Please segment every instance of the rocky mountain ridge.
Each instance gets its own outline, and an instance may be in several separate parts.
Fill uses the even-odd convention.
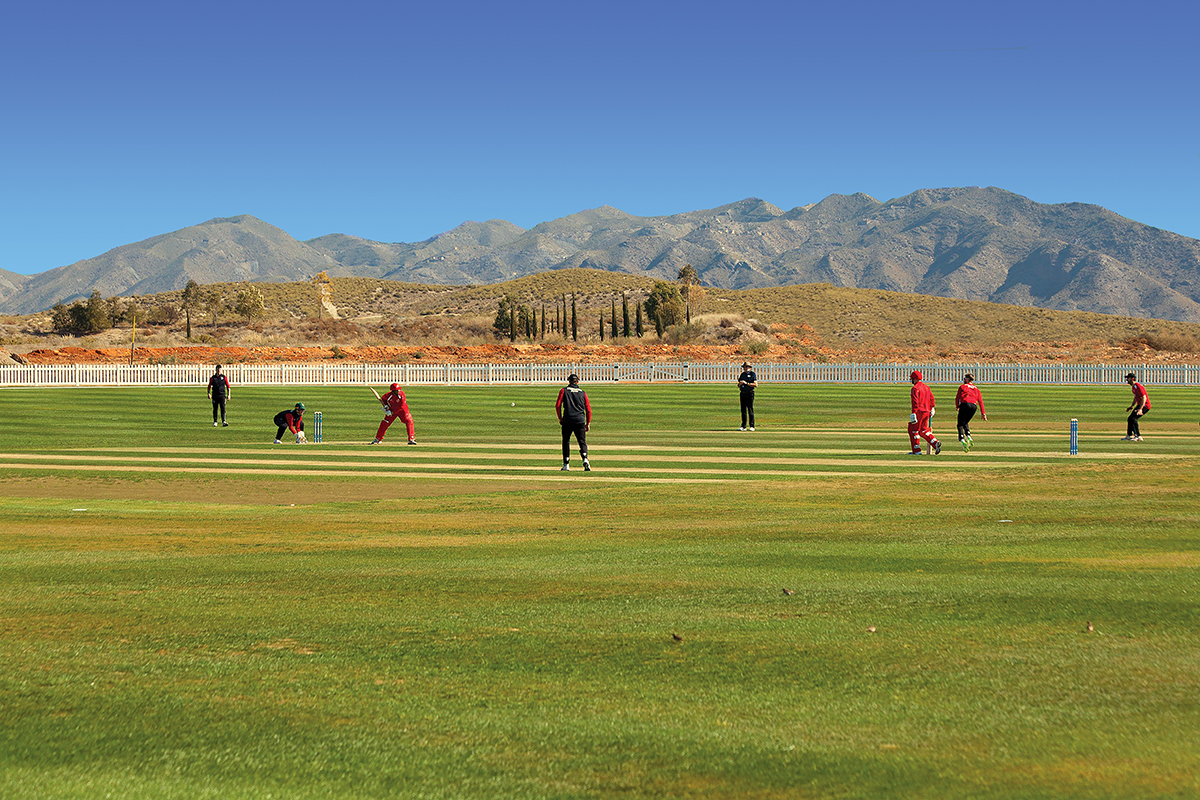
[[[187,281],[298,281],[323,270],[334,276],[378,277],[417,283],[463,285],[489,284],[548,270],[583,267],[672,280],[684,264],[694,265],[706,285],[736,289],[817,283],[1138,317],[1200,321],[1200,241],[1131,221],[1099,206],[1077,203],[1046,205],[995,187],[924,189],[883,203],[865,194],[837,195],[786,211],[754,197],[717,208],[656,217],[639,217],[605,205],[525,229],[502,220],[469,222],[419,243],[382,243],[337,233],[302,242],[251,216],[216,219],[31,277],[0,274],[0,311],[26,313],[85,296],[94,289],[106,296],[180,289]]]

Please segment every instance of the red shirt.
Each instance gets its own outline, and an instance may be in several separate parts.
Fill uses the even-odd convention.
[[[974,384],[964,383],[959,387],[955,401],[956,409],[963,403],[973,403],[977,405],[981,413],[986,415],[980,391]]]
[[[928,414],[935,406],[935,402],[933,394],[929,387],[921,381],[914,384],[911,392],[912,412],[917,414],[920,417]]]
[[[390,416],[398,416],[405,418],[412,415],[407,406],[405,394],[402,390],[397,390],[387,392],[382,398],[383,404],[387,407]]]
[[[1139,397],[1143,399],[1142,409],[1150,410],[1150,403],[1146,390],[1140,383],[1134,382],[1131,386],[1134,399],[1133,404],[1136,409]]]

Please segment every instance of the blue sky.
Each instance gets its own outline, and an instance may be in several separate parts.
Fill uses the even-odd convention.
[[[1197,3],[1019,2],[1002,4],[865,2],[856,5],[800,2],[645,2],[383,3],[68,3],[49,1],[4,10],[0,30],[0,268],[28,275],[95,256],[115,247],[222,216],[253,214],[301,240],[336,232],[384,241],[419,241],[468,220],[506,219],[523,227],[604,204],[647,216],[707,208],[755,195],[786,209],[838,193],[865,192],[883,201],[929,186],[995,185],[1046,203],[1075,201],[1099,204],[1138,221],[1200,239],[1200,56]]]

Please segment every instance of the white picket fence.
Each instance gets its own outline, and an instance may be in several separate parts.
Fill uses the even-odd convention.
[[[741,371],[740,364],[700,363],[522,364],[450,364],[276,363],[272,364],[230,364],[222,368],[233,385],[339,385],[400,383],[407,385],[563,384],[570,373],[578,374],[583,383],[657,382],[734,383]],[[1078,364],[976,364],[954,363],[924,364],[765,364],[754,367],[760,383],[908,383],[911,370],[920,369],[927,383],[958,383],[966,372],[973,373],[978,384],[1037,384],[1096,385],[1124,383],[1124,375],[1133,371],[1144,385],[1200,386],[1200,365]],[[68,365],[0,365],[0,387],[105,386],[190,386],[206,384],[213,371],[210,364],[124,365],[76,364]]]

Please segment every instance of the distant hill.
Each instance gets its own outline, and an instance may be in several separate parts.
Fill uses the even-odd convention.
[[[114,249],[102,255],[29,277],[16,293],[0,302],[0,309],[12,313],[28,313],[48,308],[58,301],[68,302],[88,296],[94,289],[104,296],[149,294],[183,288],[190,279],[202,284],[232,281],[301,281],[338,263],[324,252],[297,241],[283,231],[251,216],[246,215],[217,219]]]
[[[336,233],[301,243],[251,216],[217,220],[111,251],[101,256],[34,276],[6,297],[0,283],[0,310],[25,313],[98,290],[103,294],[142,294],[182,286],[186,281],[295,280],[326,269],[330,275],[374,277],[424,284],[463,285],[490,284],[550,270],[581,267],[659,279],[674,279],[680,267],[691,263],[709,287],[745,289],[816,283],[1127,316],[1200,322],[1200,241],[1137,223],[1095,205],[1076,203],[1045,205],[994,187],[924,189],[883,203],[865,194],[839,195],[785,211],[755,197],[717,208],[657,217],[640,217],[606,206],[523,229],[501,220],[468,223],[419,243],[381,243]]]
[[[0,306],[3,305],[4,300],[18,293],[24,285],[31,280],[31,276],[23,275],[0,269]]]
[[[415,244],[399,243],[387,244],[334,233],[305,242],[339,263],[327,271],[331,276],[354,277],[393,277],[403,274],[406,281],[443,284],[468,285],[494,282],[511,276],[472,274],[454,265],[468,263],[510,243],[525,233],[524,229],[503,220],[493,220],[486,222],[466,222],[451,230]]]

